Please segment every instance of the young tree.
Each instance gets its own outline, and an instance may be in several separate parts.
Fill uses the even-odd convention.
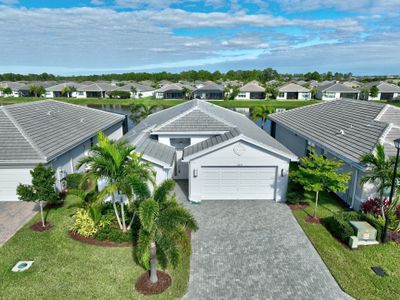
[[[46,89],[42,86],[36,85],[30,85],[29,88],[29,93],[35,97],[39,97],[44,94],[46,93]]]
[[[375,85],[371,87],[369,91],[369,95],[374,98],[378,97],[379,91],[378,87]]]
[[[72,86],[66,86],[62,88],[61,93],[64,97],[70,98],[72,93],[76,91],[76,88]]]
[[[56,202],[59,198],[57,193],[55,189],[55,183],[56,179],[54,170],[50,167],[46,167],[40,163],[34,169],[30,171],[32,178],[32,185],[19,184],[17,187],[17,194],[20,200],[27,201],[39,202],[42,222],[42,226],[45,227],[45,220],[43,212],[43,201],[50,203]]]
[[[133,122],[138,123],[149,116],[151,114],[157,110],[158,106],[159,105],[151,105],[143,103],[133,103],[135,104],[131,104],[129,108],[131,112],[131,116],[130,117]]]
[[[383,196],[386,190],[390,188],[391,186],[392,179],[395,162],[393,158],[389,158],[385,153],[384,146],[381,144],[377,144],[375,153],[370,153],[366,154],[361,157],[360,162],[367,166],[367,170],[364,175],[361,179],[361,184],[372,183],[376,184],[379,194],[381,202],[381,212],[382,218],[386,219],[384,200]]]
[[[340,173],[340,168],[343,164],[343,161],[330,160],[321,155],[322,156],[317,155],[314,150],[311,150],[309,157],[303,157],[300,161],[299,168],[291,174],[293,180],[303,186],[306,191],[315,192],[315,203],[313,217],[316,219],[319,196],[320,191],[343,192],[347,189],[347,185],[351,177],[351,173]]]
[[[172,180],[166,180],[155,190],[152,197],[142,202],[139,208],[139,217],[141,225],[138,241],[134,251],[135,262],[141,266],[146,270],[150,270],[150,281],[157,284],[158,280],[156,269],[156,259],[160,265],[165,270],[170,263],[174,268],[178,265],[182,251],[190,251],[190,242],[187,233],[188,230],[195,231],[199,228],[192,214],[175,200],[175,195],[171,195],[174,189],[175,182]]]
[[[276,99],[279,94],[279,91],[276,86],[272,85],[266,85],[265,90],[265,94],[266,92],[267,99]]]
[[[7,87],[3,89],[3,94],[6,95],[11,95],[13,92],[11,88],[9,87]]]
[[[135,98],[137,93],[137,88],[135,86],[131,86],[131,93],[133,94],[133,98]]]
[[[184,94],[185,99],[191,99],[192,97],[192,90],[188,89],[190,88],[184,87],[182,89],[183,96]]]
[[[254,121],[261,120],[261,127],[263,130],[268,117],[268,115],[273,113],[273,109],[270,107],[263,105],[265,106],[258,106],[254,107],[251,111],[251,119]]]

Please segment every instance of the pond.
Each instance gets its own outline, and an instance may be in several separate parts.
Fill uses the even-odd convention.
[[[134,128],[135,124],[130,118],[131,113],[128,106],[124,106],[116,104],[114,105],[86,105],[89,107],[102,110],[121,114],[129,116],[128,117],[128,129]],[[250,109],[248,108],[232,108],[231,110],[238,112],[244,115],[249,118],[250,118]],[[267,122],[264,127],[264,129],[268,132],[269,132],[269,128]],[[260,119],[256,121],[257,126],[261,126],[261,119]]]

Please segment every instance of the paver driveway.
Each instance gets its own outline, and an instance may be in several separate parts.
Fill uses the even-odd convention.
[[[184,182],[178,182],[177,197],[192,211],[199,223],[200,230],[192,235],[192,251],[189,287],[184,299],[325,299],[351,299],[340,288],[294,218],[286,205],[268,201],[204,201],[199,205],[187,203]]]
[[[0,201],[0,246],[2,245],[10,238],[28,221],[37,213],[36,204],[27,202],[17,201],[11,202],[4,201]]]

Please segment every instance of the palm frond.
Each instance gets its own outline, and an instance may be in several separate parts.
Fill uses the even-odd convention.
[[[166,200],[168,196],[174,189],[175,185],[175,181],[171,179],[166,179],[168,180],[163,181],[155,191],[154,194],[154,200],[158,202],[161,202],[166,201]]]
[[[149,199],[142,202],[139,208],[139,217],[143,230],[148,231],[146,232],[151,232],[156,221],[159,211],[159,207],[157,202],[152,199]]]

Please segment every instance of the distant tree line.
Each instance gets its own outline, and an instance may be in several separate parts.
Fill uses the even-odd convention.
[[[320,73],[316,71],[296,74],[283,74],[271,68],[267,68],[263,70],[231,70],[225,73],[218,71],[211,72],[206,70],[190,70],[177,73],[162,72],[154,73],[141,72],[137,73],[109,74],[95,75],[61,76],[46,73],[38,74],[30,74],[24,75],[20,74],[8,73],[0,74],[0,81],[75,81],[79,82],[86,81],[97,81],[101,80],[108,81],[114,80],[119,81],[137,81],[150,80],[156,82],[163,80],[175,82],[182,80],[193,82],[197,80],[202,81],[235,80],[245,82],[256,80],[262,82],[266,82],[272,80],[284,81],[291,80],[315,80],[319,81],[326,80],[349,80],[353,78],[353,73],[331,73],[333,72]],[[386,76],[370,77],[362,79],[366,82],[378,80],[386,80]]]

